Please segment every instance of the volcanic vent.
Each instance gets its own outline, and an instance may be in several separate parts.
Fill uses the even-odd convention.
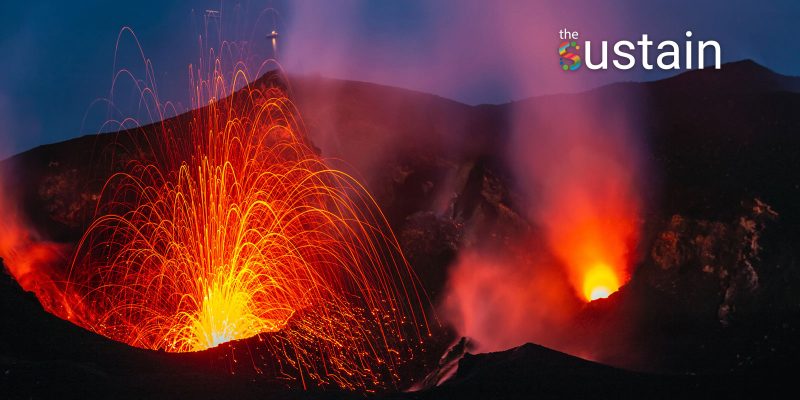
[[[175,352],[196,351],[274,331],[285,362],[299,375],[346,388],[382,386],[398,379],[398,366],[411,356],[427,326],[417,283],[384,216],[369,193],[352,176],[328,166],[305,137],[302,121],[287,93],[282,78],[274,73],[254,83],[226,81],[216,69],[209,79],[197,79],[192,113],[117,134],[104,153],[113,156],[113,172],[101,187],[94,218],[75,247],[70,267],[66,271],[53,267],[20,270],[13,265],[26,257],[18,248],[4,254],[10,269],[25,288],[34,292],[48,311],[97,333],[137,347]],[[163,107],[154,94],[150,100],[163,117]],[[19,279],[23,272],[35,279]],[[242,70],[230,76],[247,76]]]

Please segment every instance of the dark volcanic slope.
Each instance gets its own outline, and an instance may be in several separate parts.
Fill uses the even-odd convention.
[[[312,139],[324,156],[340,158],[340,164],[363,178],[391,220],[409,259],[434,299],[440,294],[447,268],[460,248],[484,241],[502,242],[533,229],[523,217],[505,153],[513,110],[558,106],[589,95],[602,100],[605,110],[635,113],[647,170],[645,231],[641,245],[642,262],[630,284],[615,296],[586,308],[573,329],[588,335],[580,340],[610,352],[605,361],[645,370],[672,371],[680,375],[645,375],[613,369],[533,346],[492,354],[465,357],[454,380],[439,388],[404,397],[524,398],[539,395],[667,397],[693,391],[743,395],[748,389],[772,386],[761,379],[771,373],[776,380],[796,361],[800,310],[800,268],[797,264],[800,239],[800,87],[798,79],[781,76],[749,61],[724,65],[722,70],[695,71],[657,82],[616,84],[584,94],[539,97],[504,105],[471,107],[431,95],[371,84],[302,77],[292,78],[292,92]],[[4,389],[24,397],[55,395],[74,385],[76,397],[104,394],[210,397],[260,395],[277,390],[209,367],[217,355],[188,358],[143,351],[107,341],[44,313],[32,298],[5,277],[1,286],[0,345]],[[74,242],[89,221],[95,195],[111,168],[111,145],[119,135],[89,136],[33,149],[0,163],[6,186],[0,189],[18,199],[33,226],[51,240]],[[619,349],[639,349],[621,358]],[[685,373],[703,373],[700,378],[685,377]]]
[[[800,136],[800,115],[796,112],[800,106],[800,86],[797,79],[777,75],[749,60],[725,65],[724,72],[698,71],[649,84],[648,107],[653,111],[644,129],[652,134],[650,144],[656,171],[660,171],[664,181],[662,203],[664,212],[688,212],[696,216],[729,218],[736,213],[729,207],[719,207],[734,200],[758,197],[782,211],[787,221],[796,227],[800,218],[797,207],[800,200]]]
[[[320,393],[288,392],[283,386],[255,380],[251,377],[231,375],[219,366],[230,351],[222,348],[202,353],[178,355],[138,349],[105,338],[85,330],[45,312],[32,294],[23,291],[4,270],[0,275],[0,386],[0,397],[27,399],[55,398],[68,399],[108,398],[320,398]],[[323,398],[339,398],[345,395],[329,392]]]
[[[399,398],[431,399],[503,399],[558,398],[626,398],[651,399],[656,398],[671,399],[684,397],[691,392],[693,398],[707,395],[715,398],[751,396],[755,394],[767,395],[773,391],[763,384],[767,381],[762,377],[722,375],[704,376],[654,375],[630,372],[598,364],[532,344],[525,345],[502,352],[466,356],[460,363],[457,374],[450,380],[435,388],[425,392],[408,394]]]

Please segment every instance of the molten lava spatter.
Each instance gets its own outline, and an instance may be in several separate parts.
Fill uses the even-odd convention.
[[[121,133],[129,147],[118,155],[128,161],[105,183],[93,221],[77,245],[68,275],[37,275],[40,282],[59,282],[36,292],[48,311],[98,333],[136,347],[181,352],[207,349],[229,341],[280,330],[282,354],[304,382],[308,377],[348,388],[381,386],[397,378],[397,366],[410,356],[427,325],[416,281],[383,214],[365,188],[345,172],[330,168],[306,140],[300,116],[277,80],[257,85],[247,82],[243,69],[232,73],[233,81],[225,81],[216,61],[208,78],[193,74],[196,99],[190,120],[178,118]],[[145,90],[142,97],[149,96],[163,121],[163,108],[153,91]]]
[[[350,175],[329,168],[306,143],[297,113],[281,89],[248,87],[226,99],[213,101],[194,113],[188,131],[165,129],[155,143],[155,161],[131,160],[127,169],[113,176],[106,185],[95,220],[79,243],[66,291],[79,294],[86,313],[75,318],[77,323],[104,335],[139,347],[177,352],[202,350],[228,341],[286,329],[302,338],[295,347],[308,343],[325,348],[326,365],[347,384],[358,384],[374,369],[393,367],[409,325],[425,324],[414,279],[385,220],[369,194]],[[213,98],[223,98],[225,85],[218,79],[201,85],[216,88]]]

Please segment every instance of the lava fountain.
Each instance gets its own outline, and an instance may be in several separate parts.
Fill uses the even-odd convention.
[[[306,139],[301,118],[277,75],[251,83],[240,62],[233,74],[223,76],[219,58],[210,64],[208,75],[192,70],[193,110],[188,117],[173,118],[120,133],[115,146],[126,148],[115,157],[125,165],[105,181],[93,220],[76,247],[67,276],[51,275],[49,290],[36,292],[48,311],[106,337],[141,348],[178,352],[199,351],[230,341],[267,333],[281,333],[283,364],[292,364],[306,387],[305,377],[347,388],[363,388],[396,383],[398,366],[419,346],[427,325],[417,281],[381,211],[366,189],[347,173],[329,167]],[[161,117],[164,108],[152,89],[142,89],[143,96]]]

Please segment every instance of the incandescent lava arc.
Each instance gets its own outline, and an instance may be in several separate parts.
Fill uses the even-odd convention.
[[[240,63],[230,75],[223,74],[219,58],[192,72],[193,109],[188,118],[165,119],[164,107],[153,89],[142,90],[142,102],[151,105],[161,123],[123,131],[117,135],[115,156],[122,166],[105,182],[91,223],[76,246],[67,276],[39,269],[36,281],[55,283],[33,287],[43,306],[51,313],[104,336],[140,348],[178,352],[200,351],[226,342],[270,332],[280,332],[280,364],[292,365],[305,387],[307,377],[349,389],[386,386],[398,380],[398,366],[412,358],[428,331],[419,285],[378,205],[364,187],[347,173],[331,168],[306,139],[303,124],[278,75],[251,83]]]

